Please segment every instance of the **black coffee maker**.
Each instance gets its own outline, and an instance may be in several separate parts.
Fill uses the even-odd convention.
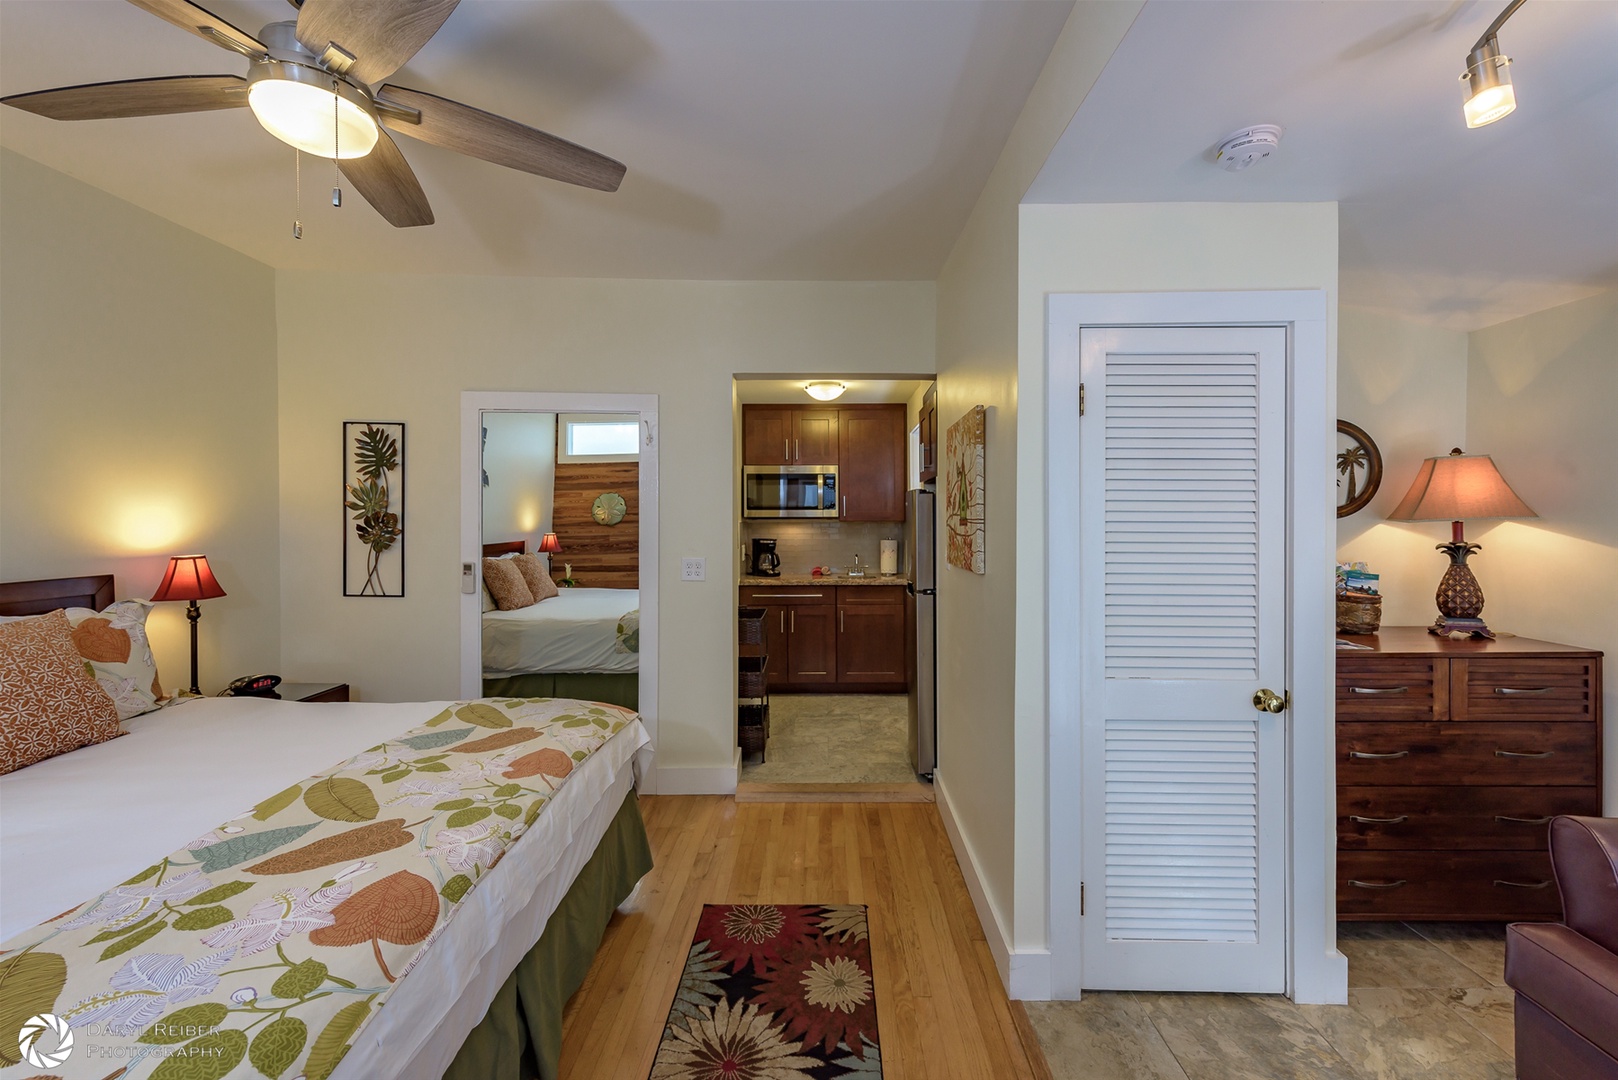
[[[753,575],[769,577],[780,576],[780,561],[776,551],[776,538],[755,538],[751,540],[752,548],[751,562]]]

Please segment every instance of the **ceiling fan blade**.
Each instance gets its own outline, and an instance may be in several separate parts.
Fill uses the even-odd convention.
[[[423,141],[504,166],[577,185],[610,192],[617,190],[627,169],[622,163],[553,135],[454,101],[390,84],[377,92],[380,98],[421,112],[420,124],[414,124],[382,111],[380,118],[385,126]]]
[[[358,58],[348,74],[371,86],[395,72],[427,43],[457,6],[459,0],[302,0],[296,26],[297,41],[319,57],[332,42]]]
[[[369,154],[363,157],[343,159],[338,162],[342,172],[372,206],[391,224],[397,227],[410,227],[434,224],[434,217],[427,199],[412,170],[395,143],[387,133],[379,131],[377,144]]]
[[[209,75],[154,78],[81,85],[14,95],[0,100],[4,104],[55,120],[80,120],[165,115],[245,107],[248,103],[246,79],[233,75]]]
[[[265,46],[252,36],[203,8],[186,0],[128,0],[134,5],[200,37],[228,49],[248,55],[260,55],[266,52]]]

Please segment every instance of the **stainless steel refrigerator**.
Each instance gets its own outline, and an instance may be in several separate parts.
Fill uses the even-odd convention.
[[[906,622],[910,664],[909,695],[909,758],[918,776],[931,778],[936,764],[936,586],[935,563],[935,495],[931,490],[915,489],[906,492],[905,544],[907,618]]]

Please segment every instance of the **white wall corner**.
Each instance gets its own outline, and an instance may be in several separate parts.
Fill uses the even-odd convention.
[[[1047,1000],[1051,997],[1050,954],[1047,949],[1015,950],[1000,914],[991,902],[984,887],[977,858],[958,825],[942,772],[935,771],[933,779],[936,806],[958,862],[986,941],[1008,996],[1016,1000]]]
[[[646,793],[664,795],[734,795],[737,789],[742,750],[738,747],[733,750],[733,761],[729,767],[660,765],[655,769],[655,785]]]

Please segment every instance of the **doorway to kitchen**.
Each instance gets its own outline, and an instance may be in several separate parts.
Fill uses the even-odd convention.
[[[919,375],[869,376],[821,375],[736,375],[734,386],[737,607],[737,743],[741,751],[738,798],[830,797],[929,800],[935,737],[932,592],[933,378]]]

